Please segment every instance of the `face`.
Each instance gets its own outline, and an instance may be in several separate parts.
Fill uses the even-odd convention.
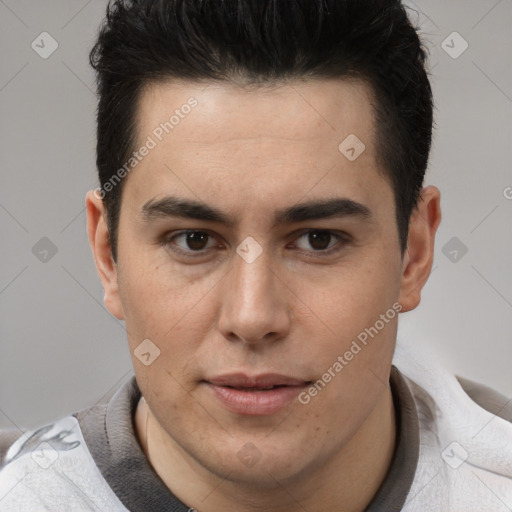
[[[114,315],[125,320],[137,382],[168,443],[202,469],[240,481],[264,484],[271,477],[283,481],[311,471],[338,455],[381,400],[385,391],[396,338],[398,301],[406,308],[404,270],[409,260],[401,255],[396,224],[393,190],[377,166],[374,127],[370,90],[361,82],[319,80],[250,90],[226,84],[164,83],[150,86],[140,99],[136,147],[152,146],[125,178],[118,235],[118,260],[109,278],[103,276],[107,306]],[[178,201],[195,201],[204,207],[180,208]],[[172,125],[163,125],[177,109]]]

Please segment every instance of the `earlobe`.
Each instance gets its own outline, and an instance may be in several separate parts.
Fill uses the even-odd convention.
[[[117,264],[113,261],[110,240],[106,220],[106,211],[102,199],[97,196],[94,191],[90,190],[86,196],[87,226],[88,236],[91,248],[98,272],[100,278],[104,289],[104,303],[110,313],[120,320],[124,320],[124,314],[119,294]]]
[[[435,235],[441,220],[440,199],[440,192],[436,187],[430,186],[423,189],[417,208],[413,211],[410,221],[408,242],[404,257],[402,269],[402,277],[399,301],[402,306],[402,313],[415,309],[419,304],[421,299],[421,290],[427,281],[430,274],[433,262],[435,241]]]

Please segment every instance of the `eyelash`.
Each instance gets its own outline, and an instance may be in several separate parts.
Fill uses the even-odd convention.
[[[329,234],[338,240],[338,243],[332,248],[324,250],[309,251],[309,256],[316,257],[327,257],[342,250],[343,246],[347,244],[351,241],[351,237],[347,233],[324,229],[309,229],[299,234],[297,240],[311,233],[325,233]],[[207,230],[183,230],[176,233],[171,236],[167,235],[162,239],[161,244],[164,248],[168,248],[177,253],[189,258],[195,258],[203,256],[208,252],[208,249],[197,251],[185,251],[180,248],[170,248],[170,246],[175,238],[192,233],[201,233],[213,237]]]

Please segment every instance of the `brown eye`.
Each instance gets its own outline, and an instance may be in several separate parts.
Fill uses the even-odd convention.
[[[171,250],[188,255],[194,255],[194,253],[202,254],[209,248],[207,245],[211,235],[206,232],[189,230],[190,231],[184,231],[167,238],[163,240],[164,247]],[[176,240],[182,239],[181,243],[177,243]]]
[[[207,233],[201,232],[186,232],[185,235],[185,242],[190,249],[196,250],[200,250],[204,249],[209,236]]]
[[[311,247],[302,247],[298,244],[299,248],[306,250],[310,252],[323,252],[330,253],[330,248],[336,245],[336,243],[330,245],[331,241],[338,242],[338,245],[343,245],[347,238],[328,230],[309,230],[301,235],[298,240],[303,239],[307,236],[307,244]]]
[[[308,241],[314,249],[319,250],[323,250],[327,249],[332,238],[332,234],[326,231],[313,231],[308,233]]]

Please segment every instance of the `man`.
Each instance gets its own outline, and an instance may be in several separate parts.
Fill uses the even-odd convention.
[[[86,194],[88,234],[110,313],[124,321],[136,376],[108,402],[22,435],[8,448],[0,478],[0,510],[216,511],[463,511],[505,510],[512,507],[512,426],[506,418],[507,399],[488,389],[450,375],[429,360],[395,347],[399,313],[415,309],[432,267],[435,234],[441,218],[439,189],[422,186],[431,143],[432,101],[422,45],[400,1],[324,0],[285,1],[281,0],[142,0],[113,2],[91,57],[99,82],[97,162],[101,187]]]

